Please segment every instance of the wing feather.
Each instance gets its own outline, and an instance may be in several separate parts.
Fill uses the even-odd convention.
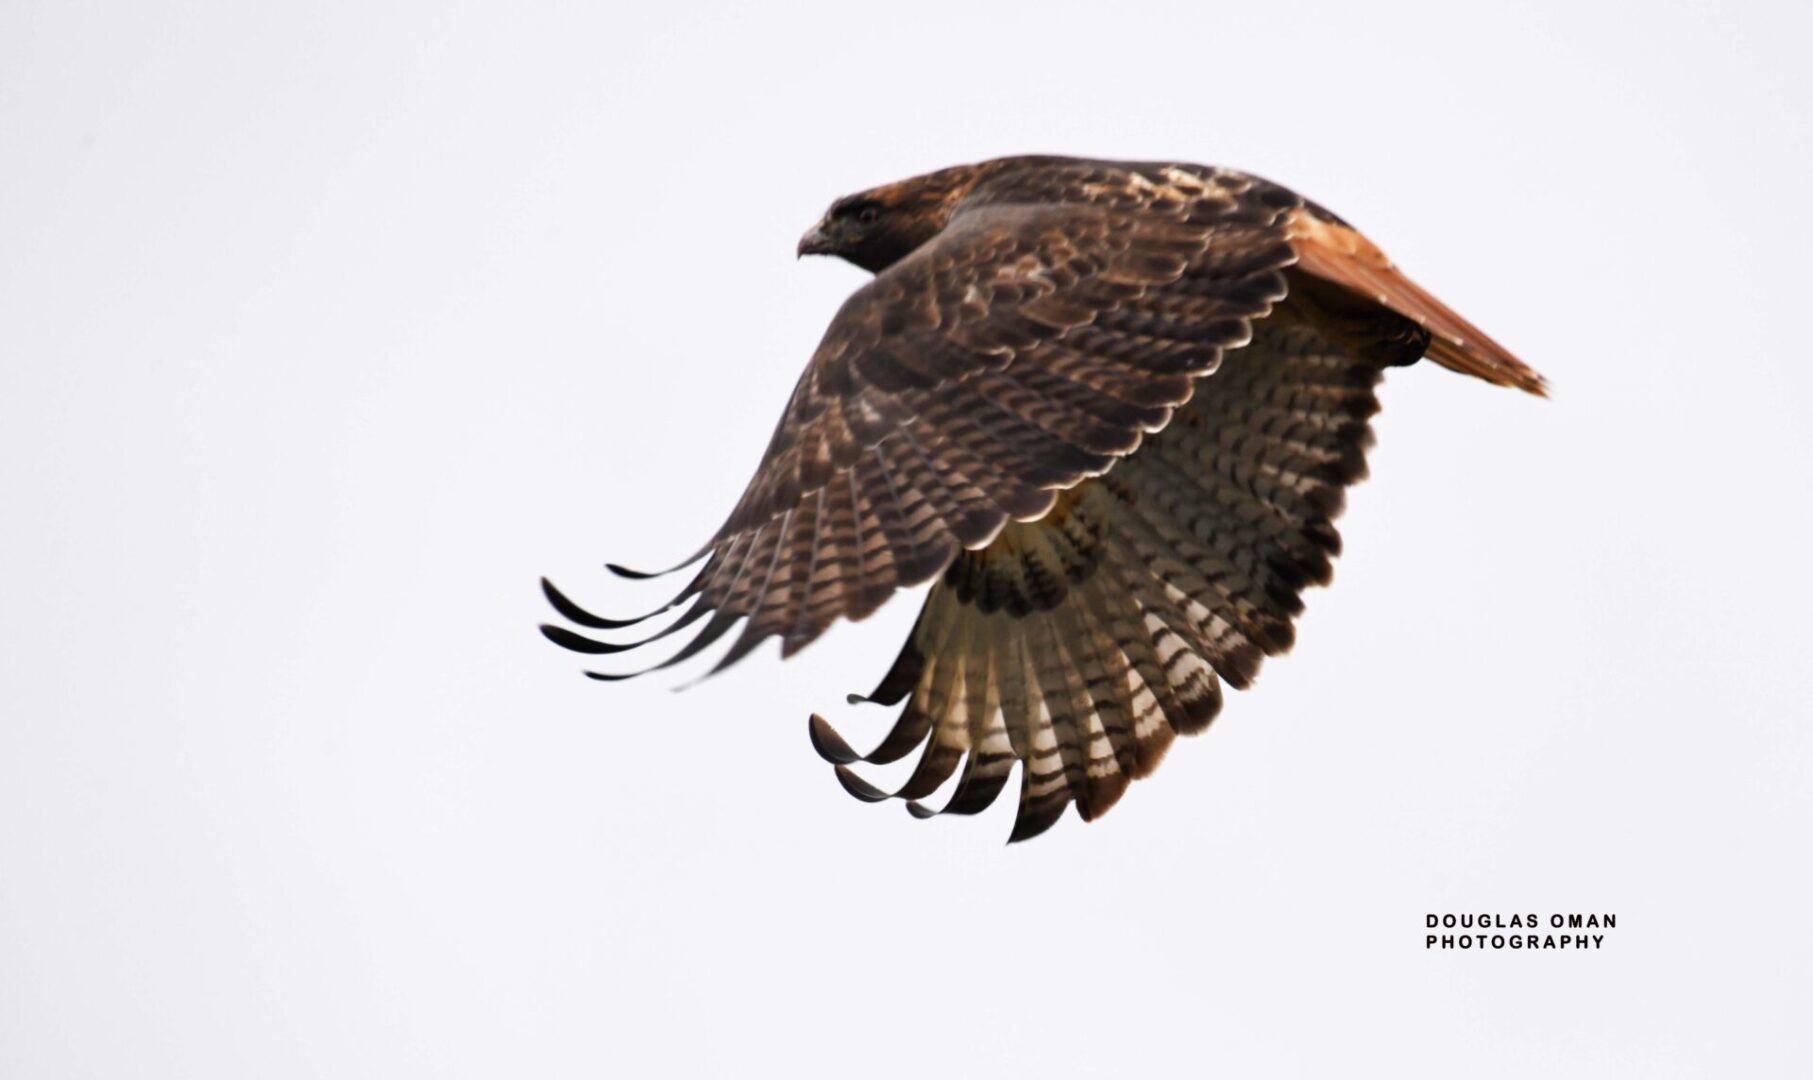
[[[1012,841],[1047,831],[1073,802],[1086,821],[1116,805],[1131,781],[1150,774],[1177,735],[1203,732],[1222,710],[1222,682],[1248,688],[1265,658],[1290,648],[1302,588],[1327,581],[1342,487],[1362,475],[1379,372],[1393,354],[1346,353],[1301,320],[1287,317],[1262,324],[1251,346],[1231,355],[1168,427],[1110,473],[1067,490],[1045,519],[1007,524],[990,545],[960,554],[933,588],[909,641],[884,685],[918,671],[899,722],[883,743],[889,757],[906,754],[910,738],[926,741],[919,768],[898,793],[917,817],[932,814],[921,801],[953,774],[960,778],[944,813],[975,813],[993,800],[1016,762],[1022,772]],[[812,718],[813,741],[866,799],[882,796],[848,767],[859,761],[822,717]]]
[[[704,551],[706,566],[689,586],[714,613],[706,627],[716,639],[727,631],[719,614],[748,621],[716,672],[776,635],[787,655],[810,643],[837,619],[867,616],[894,589],[932,579],[962,551],[987,546],[1010,521],[1036,520],[1050,510],[1057,492],[1105,472],[1168,422],[1173,411],[1286,291],[1282,271],[1293,259],[1284,229],[1291,202],[1262,181],[1217,169],[1163,179],[1161,168],[1053,162],[1030,184],[1011,174],[976,188],[939,236],[878,275],[843,306],[800,380],[745,494]],[[841,489],[853,483],[865,548],[850,566]],[[587,636],[566,631],[548,636],[567,647],[586,648]]]

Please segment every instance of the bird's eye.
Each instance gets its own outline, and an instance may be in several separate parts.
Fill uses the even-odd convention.
[[[878,210],[873,206],[865,206],[857,213],[857,220],[864,225],[869,225],[874,223],[878,217]]]

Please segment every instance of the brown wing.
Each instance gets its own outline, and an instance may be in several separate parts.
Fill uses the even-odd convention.
[[[1063,163],[1009,173],[974,190],[941,234],[858,290],[839,312],[797,386],[744,497],[703,552],[704,564],[671,605],[692,604],[663,637],[708,616],[704,627],[668,664],[693,656],[745,617],[748,625],[717,667],[734,662],[766,637],[779,635],[788,654],[814,639],[837,617],[864,618],[897,588],[929,580],[964,550],[985,547],[1011,522],[1043,518],[1061,491],[1104,471],[1168,422],[1173,410],[1286,290],[1280,270],[1295,258],[1284,227],[1299,200],[1282,189],[1233,172]],[[609,653],[631,647],[545,626],[549,638],[578,652]],[[549,598],[568,619],[598,630],[630,624],[591,615],[548,586]]]
[[[962,769],[945,813],[975,813],[992,803],[1018,762],[1022,765],[1020,803],[1012,840],[1047,830],[1073,801],[1086,821],[1108,810],[1133,780],[1153,771],[1175,735],[1201,732],[1220,710],[1221,682],[1248,687],[1264,657],[1289,649],[1304,587],[1327,582],[1341,542],[1333,526],[1348,484],[1362,476],[1382,366],[1414,359],[1422,344],[1394,332],[1395,317],[1368,340],[1352,321],[1294,298],[1258,326],[1252,344],[1231,353],[1168,427],[1107,476],[1082,482],[1039,523],[1012,525],[986,548],[959,556],[931,592],[907,645],[871,700],[907,704],[891,734],[870,754],[860,757],[817,715],[811,725],[814,743],[852,793],[868,801],[901,796],[918,817],[931,814],[920,802]],[[891,762],[919,748],[919,764],[900,791],[884,793],[848,768],[856,761]]]
[[[921,748],[918,767],[899,792],[914,810],[962,767],[947,813],[985,808],[1023,762],[1016,840],[1043,832],[1073,801],[1087,820],[1108,810],[1131,780],[1151,772],[1176,734],[1200,732],[1220,710],[1221,682],[1247,687],[1264,657],[1290,648],[1303,588],[1329,580],[1345,486],[1362,475],[1379,371],[1421,357],[1502,385],[1543,393],[1541,377],[1400,273],[1368,240],[1329,213],[1264,180],[1201,166],[1024,159],[977,166],[993,177],[971,191],[943,234],[879,276],[844,305],[796,389],[754,479],[672,607],[693,603],[662,637],[709,615],[709,623],[668,664],[691,656],[746,617],[748,625],[719,668],[774,634],[793,652],[841,615],[861,619],[894,590],[941,573],[901,656],[871,699],[906,706],[892,732],[865,760],[886,763]],[[816,715],[812,740],[853,794],[873,801],[889,797],[847,767],[862,759]],[[600,630],[630,625],[588,613],[548,586],[549,599],[571,621]],[[612,653],[627,647],[544,626],[550,639],[583,652]]]

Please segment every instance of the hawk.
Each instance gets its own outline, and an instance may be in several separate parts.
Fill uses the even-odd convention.
[[[744,494],[708,544],[675,570],[703,562],[670,603],[636,620],[595,616],[543,581],[547,599],[572,628],[543,626],[549,640],[583,654],[613,654],[686,632],[692,637],[657,669],[692,658],[742,623],[715,673],[775,636],[787,657],[841,619],[863,620],[899,589],[937,579],[898,658],[866,700],[902,709],[890,733],[868,754],[857,753],[820,715],[810,717],[810,739],[848,791],[866,802],[899,797],[916,816],[975,813],[992,804],[1019,765],[1015,842],[1047,831],[1072,803],[1086,822],[1111,809],[1132,780],[1152,773],[1177,735],[1201,733],[1222,709],[1222,684],[1247,689],[1265,658],[1290,649],[1305,587],[1329,582],[1345,488],[1363,477],[1382,372],[1420,360],[1542,396],[1543,378],[1397,270],[1373,243],[1328,210],[1260,177],[1215,166],[1022,156],[945,169],[841,198],[799,242],[798,253],[836,255],[876,275],[843,303],[800,379]],[[882,791],[850,766],[893,762],[917,750],[917,766],[899,790]],[[612,641],[610,633],[679,607],[677,620],[639,641]],[[938,811],[922,802],[955,775],[953,795]]]

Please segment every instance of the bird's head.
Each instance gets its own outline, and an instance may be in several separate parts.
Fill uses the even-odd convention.
[[[834,255],[877,274],[941,232],[961,199],[980,178],[974,165],[942,170],[836,199],[822,219],[800,239],[797,252],[801,256],[809,254]]]

